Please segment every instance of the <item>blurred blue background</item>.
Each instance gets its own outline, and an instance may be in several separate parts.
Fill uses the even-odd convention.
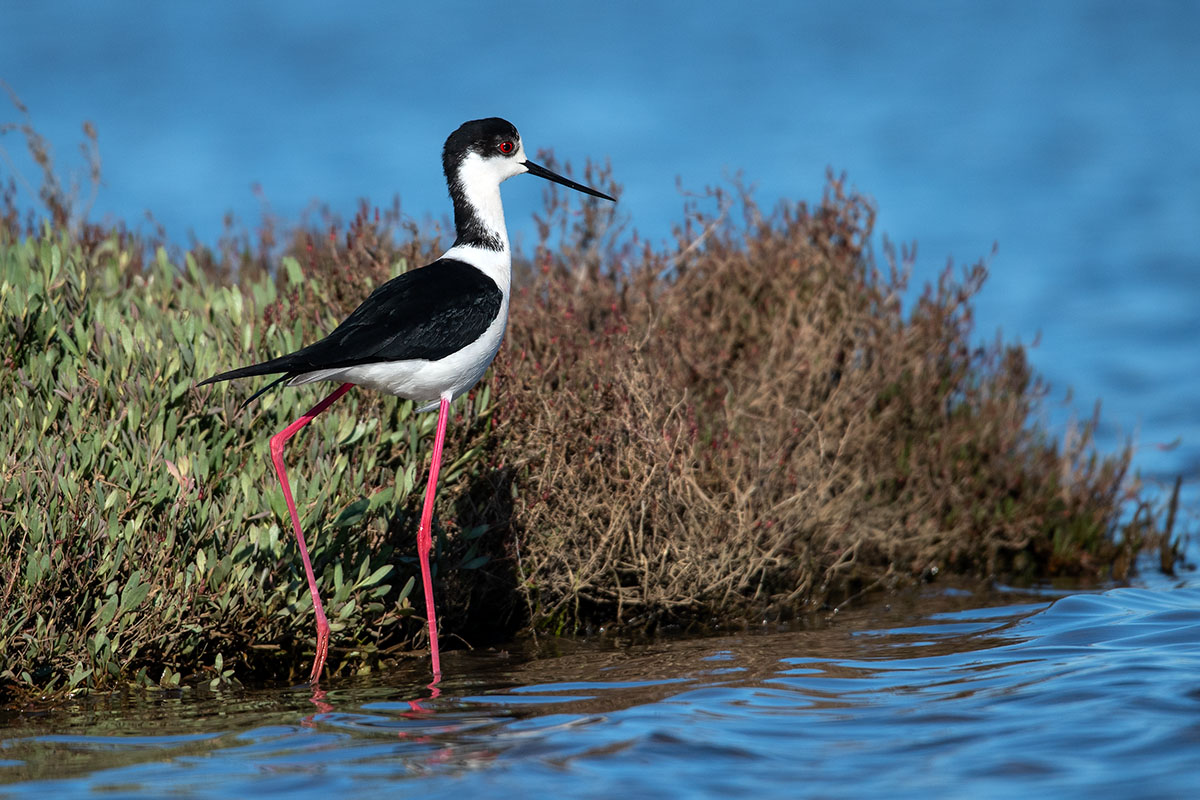
[[[506,1],[426,4],[273,2],[245,3],[0,2],[0,75],[29,107],[33,124],[52,141],[59,166],[85,173],[77,149],[83,119],[99,128],[104,181],[90,216],[139,223],[150,210],[175,242],[217,240],[225,211],[253,228],[265,203],[286,225],[320,202],[347,216],[360,196],[384,205],[398,192],[404,213],[421,221],[448,213],[438,154],[445,136],[465,119],[500,114],[518,125],[528,148],[551,147],[560,160],[610,159],[632,227],[653,241],[667,240],[682,214],[676,179],[693,191],[741,172],[766,208],[781,199],[819,200],[827,166],[842,171],[879,205],[878,232],[919,245],[915,281],[931,280],[949,259],[965,264],[990,255],[991,278],[978,302],[979,338],[1041,339],[1033,363],[1054,385],[1047,420],[1060,433],[1071,415],[1089,416],[1095,399],[1104,399],[1102,445],[1109,450],[1136,434],[1142,474],[1163,480],[1200,471],[1200,4],[1167,2],[777,3],[738,2],[540,4]],[[505,186],[506,211],[516,244],[530,244],[542,183],[518,178]],[[0,139],[15,168],[36,186],[38,177],[17,134]],[[4,101],[0,121],[21,121],[16,109]]]

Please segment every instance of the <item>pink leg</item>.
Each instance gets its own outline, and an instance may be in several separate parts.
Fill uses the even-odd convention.
[[[449,398],[443,397],[440,403],[438,420],[430,471],[424,502],[423,511],[418,531],[417,545],[424,588],[434,682],[440,679],[441,675],[436,621],[429,556],[432,545],[431,528],[433,508],[448,416]]]
[[[297,540],[313,602],[317,621],[317,646],[309,683],[316,684],[319,679],[328,653],[329,627],[318,592],[317,585],[285,470],[283,458],[283,448],[288,439],[324,411],[351,388],[354,384],[344,383],[335,391],[290,425],[270,439],[271,457],[282,488]]]

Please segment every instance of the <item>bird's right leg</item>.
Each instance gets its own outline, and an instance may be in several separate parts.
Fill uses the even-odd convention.
[[[447,424],[450,399],[448,395],[441,397],[430,471],[426,489],[422,515],[418,529],[417,546],[424,588],[434,684],[441,680],[437,625],[429,557],[432,546],[431,524]]]
[[[353,384],[345,383],[294,422],[270,438],[270,452],[277,476],[282,488],[298,544],[312,598],[317,621],[317,647],[309,683],[318,683],[328,652],[329,626],[319,595],[317,584],[285,470],[283,458],[283,448],[288,439],[324,411],[351,388]]]

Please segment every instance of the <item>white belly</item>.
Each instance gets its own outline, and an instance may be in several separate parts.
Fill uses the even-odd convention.
[[[436,407],[443,396],[452,399],[464,393],[481,379],[498,351],[507,326],[508,299],[506,295],[499,313],[487,330],[474,342],[458,351],[438,360],[417,359],[366,364],[350,367],[319,370],[299,375],[288,381],[288,385],[298,385],[318,381],[347,382],[411,400],[423,405],[418,411]]]

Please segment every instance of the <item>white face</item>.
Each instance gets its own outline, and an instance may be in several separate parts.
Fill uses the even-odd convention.
[[[527,159],[523,147],[523,143],[518,140],[517,145],[517,149],[511,158],[515,163],[518,170],[512,174],[520,174],[528,171],[524,164]]]
[[[526,159],[522,142],[519,136],[513,130],[513,136],[504,138],[496,138],[487,142],[480,142],[475,145],[478,149],[484,161],[494,164],[495,174],[499,182],[527,171],[524,165]]]
[[[522,142],[518,139],[502,141],[482,160],[492,168],[497,183],[528,171],[524,164],[526,160]],[[509,152],[505,153],[504,150],[509,148]]]
[[[462,161],[458,169],[458,179],[469,195],[476,189],[483,189],[489,185],[495,187],[509,178],[528,171],[523,162],[526,160],[520,142],[515,142],[513,151],[506,155],[499,152],[482,156],[472,150]]]

